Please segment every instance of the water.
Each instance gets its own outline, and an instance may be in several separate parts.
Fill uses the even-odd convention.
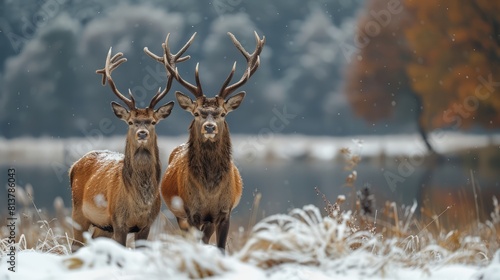
[[[345,170],[343,162],[330,162],[296,160],[294,161],[244,162],[237,163],[245,185],[239,206],[233,211],[233,218],[244,223],[250,216],[255,195],[261,192],[262,198],[256,213],[258,219],[272,214],[285,213],[294,208],[309,204],[324,207],[323,198],[316,193],[316,188],[334,203],[338,195],[346,195],[345,209],[350,209],[354,199],[354,192],[368,185],[376,197],[375,210],[381,211],[386,201],[394,201],[401,205],[411,205],[413,201],[432,209],[437,213],[449,206],[453,206],[451,213],[456,216],[474,211],[477,202],[481,211],[481,217],[486,217],[492,207],[491,197],[495,195],[500,199],[500,177],[497,173],[498,165],[480,167],[475,163],[454,160],[431,164],[421,164],[417,166],[405,165],[389,159],[384,162],[362,161],[356,168],[357,178],[353,188],[345,183],[346,177],[353,171]],[[50,213],[53,208],[53,202],[56,197],[61,197],[67,207],[71,207],[71,192],[67,174],[60,180],[55,172],[49,166],[13,166],[16,170],[16,183],[24,188],[28,184],[32,185],[34,192],[33,200],[36,207]],[[0,166],[0,180],[7,183],[7,170],[10,166]],[[6,199],[5,189],[1,189],[0,195]],[[1,214],[7,211],[6,207],[0,207]],[[474,196],[474,186],[478,195],[476,200]],[[471,175],[476,181],[472,184]]]

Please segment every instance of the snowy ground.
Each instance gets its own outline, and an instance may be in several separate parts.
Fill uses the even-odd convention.
[[[406,244],[402,246],[402,240],[385,240],[362,231],[352,232],[347,222],[351,216],[344,213],[335,218],[321,217],[319,210],[313,206],[306,206],[302,209],[296,209],[287,215],[275,215],[264,219],[255,226],[244,246],[229,256],[224,256],[213,246],[201,244],[192,238],[184,238],[172,235],[164,236],[160,240],[147,242],[142,249],[131,249],[125,248],[108,239],[90,240],[86,247],[73,254],[60,255],[32,250],[22,250],[16,254],[15,272],[8,271],[10,265],[5,252],[1,252],[0,278],[13,280],[38,279],[64,280],[69,279],[196,279],[202,278],[213,279],[265,279],[278,280],[365,279],[369,280],[382,279],[469,279],[496,280],[500,279],[500,250],[495,252],[492,260],[484,256],[484,252],[467,250],[466,247],[450,252],[434,244],[426,245],[419,249]],[[477,258],[477,262],[471,263],[471,257]],[[355,244],[358,249],[351,249]]]
[[[176,262],[163,257],[159,251],[134,250],[126,249],[109,240],[96,240],[93,244],[70,256],[60,256],[29,251],[25,251],[18,254],[17,271],[13,273],[8,271],[4,261],[0,267],[0,279],[24,280],[29,279],[50,279],[55,280],[80,279],[84,280],[97,279],[196,279],[202,277],[194,266],[190,268],[193,272],[181,271],[169,262]],[[485,268],[454,264],[450,265],[441,265],[424,269],[411,267],[407,268],[387,263],[383,269],[375,270],[360,269],[354,266],[341,269],[292,264],[286,264],[267,270],[243,263],[233,256],[223,257],[216,249],[205,246],[192,246],[192,252],[200,265],[211,271],[209,279],[254,279],[287,280],[360,279],[433,279],[437,280],[450,279],[471,279],[494,280],[500,279],[500,254],[497,254],[496,264],[492,264]],[[347,262],[349,258],[344,259],[337,262]],[[360,255],[355,258],[370,257]],[[158,244],[149,244],[153,247]]]

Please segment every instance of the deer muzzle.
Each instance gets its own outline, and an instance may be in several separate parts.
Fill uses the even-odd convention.
[[[213,139],[217,133],[218,132],[217,125],[215,122],[208,121],[204,123],[202,127],[202,133],[206,139]]]
[[[142,129],[137,131],[137,139],[139,142],[143,142],[147,141],[149,136],[149,132],[146,130]]]
[[[215,132],[216,128],[215,124],[211,123],[206,123],[208,124],[205,124],[204,128],[206,133],[209,134],[213,134]]]

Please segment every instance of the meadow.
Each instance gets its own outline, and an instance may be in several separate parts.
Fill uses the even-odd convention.
[[[0,250],[1,254],[0,279],[120,279],[160,278],[187,279],[443,279],[500,279],[500,207],[497,197],[491,197],[492,211],[487,219],[471,218],[480,216],[474,214],[464,217],[454,224],[443,223],[442,217],[456,205],[449,205],[440,212],[416,204],[404,206],[389,200],[375,210],[373,202],[376,197],[367,190],[362,189],[356,190],[356,165],[361,161],[360,156],[348,149],[343,149],[339,152],[344,158],[345,167],[349,174],[343,183],[352,186],[348,191],[356,193],[329,198],[317,190],[323,201],[322,205],[307,205],[292,210],[288,213],[272,215],[258,220],[260,194],[255,195],[251,213],[246,225],[233,226],[227,246],[228,254],[223,256],[213,245],[202,245],[199,232],[180,233],[167,211],[162,211],[152,228],[150,241],[143,243],[140,249],[125,248],[108,239],[87,239],[87,246],[76,252],[71,252],[72,232],[71,209],[66,206],[60,198],[54,199],[54,209],[50,213],[37,208],[33,188],[17,186],[16,192],[17,202],[15,249],[15,272],[9,271],[10,231],[6,223],[1,228]],[[472,213],[483,206],[476,199],[476,206],[466,210]],[[350,198],[355,198],[354,203],[345,203]],[[129,241],[129,246],[134,247],[134,243]]]

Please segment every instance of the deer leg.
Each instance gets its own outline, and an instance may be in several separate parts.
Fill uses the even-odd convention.
[[[128,230],[122,226],[119,227],[115,225],[113,225],[114,230],[113,239],[120,244],[125,247],[126,245],[126,240],[128,232]]]
[[[178,224],[180,229],[184,231],[188,231],[190,226],[187,218],[182,218],[176,217],[177,221]]]
[[[126,246],[126,242],[127,232],[122,230],[118,231],[115,231],[113,237],[114,240],[120,244],[125,247]]]
[[[215,227],[213,223],[211,222],[205,222],[203,226],[203,236],[202,241],[206,244],[208,244],[210,240],[211,236],[212,236],[215,229]]]
[[[223,217],[218,221],[216,230],[217,242],[217,246],[224,254],[225,252],[225,248],[230,224],[229,213],[227,216]]]
[[[77,209],[73,208],[74,210],[72,214],[73,226],[73,232],[74,238],[72,244],[72,250],[75,251],[82,247],[83,247],[84,243],[83,232],[87,231],[89,229],[90,225],[91,224],[89,220],[85,218],[82,212]]]
[[[135,239],[138,240],[147,240],[147,239],[149,235],[150,230],[150,226],[147,226],[135,234]]]
[[[147,240],[147,239],[149,235],[150,230],[150,226],[146,226],[141,230],[139,232],[135,233],[135,248],[144,248],[147,246],[141,244],[137,245],[137,242],[141,240]]]
[[[113,236],[113,232],[103,230],[99,228],[95,227],[94,226],[94,231],[92,237],[92,238],[103,237],[112,238]]]

